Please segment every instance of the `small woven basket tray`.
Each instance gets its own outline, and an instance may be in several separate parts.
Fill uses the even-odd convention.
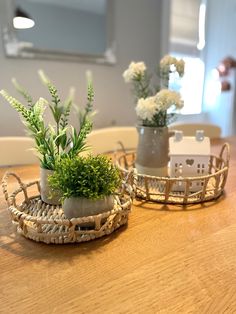
[[[14,173],[7,172],[2,179],[2,186],[4,195],[7,202],[13,225],[15,225],[17,232],[33,240],[39,242],[59,244],[89,241],[110,234],[119,227],[127,223],[128,219],[128,215],[131,209],[132,202],[135,195],[135,187],[134,172],[127,172],[125,176],[120,189],[115,196],[115,203],[113,209],[107,212],[92,216],[83,217],[79,218],[67,219],[61,206],[50,205],[43,202],[40,197],[40,183],[36,181],[24,184],[18,176]],[[8,191],[8,183],[9,177],[13,177],[18,181],[19,187],[9,195]],[[28,196],[33,193],[33,196]]]
[[[136,197],[145,200],[168,204],[187,204],[198,203],[212,200],[218,198],[223,192],[228,173],[229,163],[229,144],[225,143],[222,147],[219,156],[211,155],[208,170],[208,175],[193,177],[180,177],[176,178],[164,177],[157,177],[148,175],[140,174],[137,175]],[[118,168],[125,174],[135,167],[135,160],[136,156],[135,152],[126,152],[122,147],[122,153],[118,155],[118,152],[115,153],[115,157]],[[200,185],[199,191],[194,192],[190,189],[196,183]],[[183,191],[176,191],[176,186],[181,186]]]

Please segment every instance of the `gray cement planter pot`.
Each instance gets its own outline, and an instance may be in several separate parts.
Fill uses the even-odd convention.
[[[45,203],[53,205],[58,205],[62,204],[60,202],[61,194],[52,190],[48,183],[48,176],[53,174],[53,170],[43,169],[45,168],[40,168],[40,184],[41,198]]]
[[[114,206],[114,197],[115,196],[111,195],[109,196],[105,196],[104,198],[96,200],[89,199],[82,197],[74,197],[66,198],[62,206],[65,216],[70,219],[73,218],[85,217],[89,216],[98,215],[98,214],[112,210]]]

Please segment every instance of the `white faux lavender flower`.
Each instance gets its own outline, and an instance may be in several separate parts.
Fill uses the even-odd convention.
[[[138,76],[138,75],[143,76],[146,70],[146,66],[144,62],[140,62],[134,63],[136,62],[131,62],[127,70],[123,72],[123,77],[126,83],[127,83],[131,82],[134,78]]]

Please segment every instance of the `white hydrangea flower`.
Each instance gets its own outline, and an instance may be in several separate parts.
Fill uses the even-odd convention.
[[[144,62],[140,62],[134,63],[136,62],[131,62],[128,69],[124,71],[123,76],[124,79],[126,83],[127,83],[131,82],[134,77],[138,75],[144,75],[144,73],[146,70],[146,66]]]
[[[132,81],[132,76],[129,70],[130,69],[125,70],[123,73],[123,77],[125,82],[128,83]]]
[[[175,80],[179,80],[184,74],[184,67],[185,65],[184,60],[178,60],[174,56],[166,55],[161,60],[159,70],[161,90],[154,95],[152,91],[159,90],[155,87],[151,88],[151,76],[146,75],[146,65],[142,62],[131,62],[128,68],[123,74],[124,81],[133,83],[133,89],[135,93],[135,96],[138,100],[135,110],[136,110],[137,115],[144,125],[155,126],[160,126],[167,125],[170,121],[170,114],[174,114],[176,110],[178,110],[182,108],[184,104],[180,94],[170,89],[169,85],[174,84]],[[176,83],[174,87],[176,89]]]
[[[184,73],[184,69],[185,63],[183,59],[179,60],[178,60],[174,57],[167,55],[163,57],[160,62],[160,69],[161,73],[166,73],[167,75],[170,71],[173,72],[177,71],[179,75],[180,76],[182,77]]]
[[[184,75],[185,63],[183,59],[182,59],[178,60],[178,61],[176,65],[176,70],[179,74],[180,78],[181,77]]]
[[[157,109],[156,96],[152,96],[145,99],[143,98],[139,99],[137,104],[136,109],[137,116],[143,120],[147,120],[152,121],[152,120],[154,116],[157,112]]]
[[[163,57],[160,62],[160,67],[163,68],[171,66],[171,65],[176,63],[176,58],[169,55],[167,55]]]
[[[157,109],[158,113],[160,111],[165,111],[169,109],[169,108],[173,106],[177,109],[181,109],[183,106],[183,100],[181,99],[181,95],[177,92],[166,89],[162,89],[161,91],[156,94],[155,98],[156,98]]]

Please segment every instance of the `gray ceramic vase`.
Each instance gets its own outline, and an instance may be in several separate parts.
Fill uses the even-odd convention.
[[[155,127],[137,126],[137,129],[139,137],[135,165],[139,174],[143,174],[161,177],[168,175],[168,163],[169,159],[168,155],[169,151],[169,136],[168,127]]]

